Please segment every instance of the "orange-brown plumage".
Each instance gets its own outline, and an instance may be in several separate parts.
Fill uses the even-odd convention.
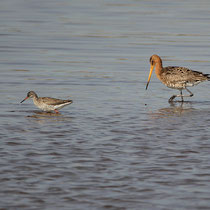
[[[163,67],[161,58],[157,55],[152,55],[150,58],[150,64],[151,64],[149,77],[146,87],[147,90],[150,81],[153,70],[155,67],[155,72],[158,79],[165,85],[170,88],[172,88],[180,90],[181,95],[174,95],[169,99],[170,103],[176,97],[181,97],[181,98],[183,102],[183,97],[191,97],[194,95],[187,88],[198,84],[201,82],[205,81],[210,80],[210,76],[207,74],[203,74],[202,72],[194,71],[184,67],[173,66]],[[191,94],[189,95],[182,95],[182,90],[185,89]]]

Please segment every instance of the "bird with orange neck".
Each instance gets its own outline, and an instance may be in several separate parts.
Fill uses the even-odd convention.
[[[170,88],[174,89],[178,89],[181,93],[177,95],[172,95],[169,100],[169,102],[173,102],[173,100],[177,97],[181,97],[181,102],[185,101],[184,100],[184,97],[193,97],[193,93],[186,87],[191,87],[200,83],[206,81],[210,80],[210,75],[208,74],[203,74],[202,72],[191,70],[187,68],[183,67],[173,66],[163,67],[161,58],[157,55],[152,55],[150,58],[150,71],[146,87],[146,91],[147,90],[151,77],[154,67],[155,69],[155,73],[158,79],[165,85]],[[184,95],[183,96],[182,91],[184,88],[187,92],[188,90],[189,95]]]

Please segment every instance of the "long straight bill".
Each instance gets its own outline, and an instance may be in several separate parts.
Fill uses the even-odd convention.
[[[147,83],[146,87],[146,91],[147,90],[151,77],[154,67],[154,65],[151,65],[150,70],[150,71]]]
[[[27,97],[20,102],[21,103],[25,102],[24,101],[28,99],[28,97]]]

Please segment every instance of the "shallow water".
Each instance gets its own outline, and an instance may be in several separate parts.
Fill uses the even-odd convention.
[[[145,87],[149,72],[149,57],[155,53],[161,55],[164,66],[173,65],[184,66],[210,74],[210,29],[209,25],[210,15],[210,5],[207,0],[197,1],[193,0],[183,1],[148,1],[126,0],[114,1],[78,0],[72,1],[62,0],[58,1],[52,0],[38,1],[8,0],[0,3],[1,32],[0,59],[1,82],[0,99],[1,108],[0,113],[1,142],[0,147],[0,184],[0,209],[157,209],[210,209],[210,152],[210,100],[208,82],[204,83],[190,89],[195,95],[184,103],[169,104],[167,99],[177,91],[164,87],[154,75],[146,92]],[[34,90],[38,95],[73,100],[73,104],[62,109],[60,114],[44,113],[36,108],[30,100],[20,103],[29,90]]]

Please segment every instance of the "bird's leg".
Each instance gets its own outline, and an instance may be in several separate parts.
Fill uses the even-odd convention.
[[[184,100],[184,97],[192,97],[193,95],[193,93],[185,87],[185,89],[191,94],[189,95],[183,95],[182,92],[182,88],[180,91],[180,95],[174,95],[169,99],[169,103],[172,102],[173,102],[173,100],[177,97],[181,97],[181,102],[185,101]]]
[[[180,91],[181,99],[182,103],[184,100],[183,101],[182,89]]]
[[[59,111],[56,109],[54,110],[56,114],[59,114]]]
[[[173,100],[177,97],[181,97],[181,101],[183,102],[183,99],[182,90],[180,90],[180,95],[175,95],[171,96],[169,100],[168,99],[169,103],[173,102]]]
[[[173,102],[174,99],[178,96],[180,95],[174,95],[170,97],[168,101],[169,103]]]
[[[189,95],[182,95],[182,90],[180,90],[181,95],[180,96],[183,102],[183,97],[192,97],[193,95],[193,94],[190,90],[185,87],[185,89],[191,94]]]
[[[192,97],[193,95],[193,94],[190,90],[185,87],[185,89],[191,94],[184,97]]]

